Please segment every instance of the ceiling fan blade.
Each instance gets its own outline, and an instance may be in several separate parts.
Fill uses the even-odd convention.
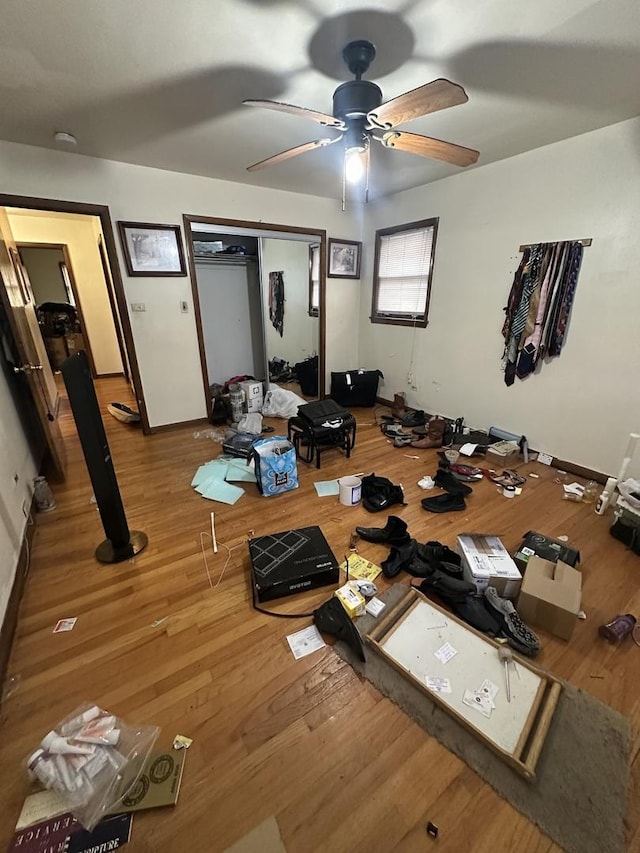
[[[379,139],[385,147],[397,149],[417,155],[438,159],[458,166],[465,167],[474,163],[478,160],[479,154],[477,150],[471,149],[448,142],[425,136],[406,132],[394,131],[388,131]]]
[[[280,102],[268,100],[244,100],[243,104],[251,106],[261,107],[286,113],[314,121],[324,126],[333,127],[343,129],[345,126],[343,121],[330,115],[305,108]]]
[[[371,126],[387,129],[394,127],[400,124],[434,112],[467,102],[468,98],[463,87],[443,78],[440,78],[401,95],[383,104],[370,112],[367,117]]]
[[[314,149],[327,146],[339,141],[342,137],[342,135],[335,138],[326,138],[309,142],[281,152],[266,159],[247,167],[247,171],[255,171],[260,169],[286,160],[290,158]]]

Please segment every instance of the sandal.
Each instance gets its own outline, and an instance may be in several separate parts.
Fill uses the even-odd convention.
[[[501,475],[499,475],[486,469],[482,469],[482,473],[495,484],[502,486],[520,486],[526,483],[526,479],[517,474],[513,471],[509,470],[504,470]]]

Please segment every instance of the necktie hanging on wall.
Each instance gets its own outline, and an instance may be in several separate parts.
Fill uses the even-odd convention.
[[[503,359],[506,385],[512,385],[517,375],[521,380],[533,373],[544,356],[553,357],[559,355],[566,337],[569,318],[574,298],[585,245],[591,245],[591,240],[539,244],[519,247],[525,253],[514,278],[505,312],[506,316],[502,331],[505,342]]]
[[[283,271],[269,272],[269,314],[272,324],[281,337],[283,336],[285,303]]]

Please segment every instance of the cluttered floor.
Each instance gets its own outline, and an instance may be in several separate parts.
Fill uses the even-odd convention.
[[[362,677],[328,644],[296,660],[287,637],[311,625],[311,617],[276,618],[253,609],[248,539],[317,524],[341,564],[354,544],[359,555],[379,566],[390,557],[390,545],[353,538],[355,527],[384,527],[389,513],[342,505],[334,494],[319,495],[315,483],[355,474],[376,474],[402,486],[406,503],[392,508],[419,544],[434,540],[454,550],[460,533],[495,534],[513,555],[528,530],[566,539],[580,550],[584,618],[577,621],[568,642],[536,627],[541,646],[534,664],[602,701],[631,720],[634,736],[628,815],[628,850],[640,849],[638,745],[640,650],[629,635],[615,644],[601,637],[597,629],[618,614],[640,614],[639,558],[609,536],[611,514],[596,516],[593,504],[565,500],[558,470],[533,460],[515,467],[524,482],[515,498],[487,478],[472,483],[463,511],[427,513],[420,502],[428,495],[417,483],[439,471],[437,450],[395,445],[380,429],[381,409],[354,409],[358,438],[348,461],[338,448],[323,453],[321,469],[298,461],[298,489],[264,498],[253,483],[241,483],[244,493],[232,506],[206,500],[191,487],[195,470],[221,453],[221,445],[187,427],[144,437],[137,427],[105,416],[106,429],[130,526],[148,534],[150,544],[136,558],[114,566],[99,565],[92,554],[104,536],[71,414],[63,419],[69,466],[65,484],[52,484],[57,507],[37,517],[30,566],[1,707],[0,729],[6,782],[0,795],[1,845],[10,846],[21,809],[30,788],[24,761],[48,731],[82,703],[95,704],[130,723],[160,728],[155,748],[170,754],[178,734],[193,742],[179,754],[184,765],[176,804],[134,811],[128,851],[271,851],[423,851],[434,842],[444,851],[553,851],[561,849],[467,766]],[[334,585],[271,601],[263,607],[282,614],[312,613],[333,593]],[[125,382],[111,379],[95,384],[103,412],[112,399],[128,400]],[[381,595],[394,584],[409,586],[413,577],[402,567],[391,579],[380,573],[375,582]],[[268,418],[275,435],[286,435],[286,421]],[[211,543],[211,510],[215,511],[216,554]],[[427,825],[438,826],[438,840],[429,837]]]

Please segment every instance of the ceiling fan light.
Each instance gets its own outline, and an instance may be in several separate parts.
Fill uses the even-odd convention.
[[[345,178],[349,183],[354,184],[361,182],[365,174],[365,147],[351,148],[345,151],[345,160],[344,164],[345,172]]]

